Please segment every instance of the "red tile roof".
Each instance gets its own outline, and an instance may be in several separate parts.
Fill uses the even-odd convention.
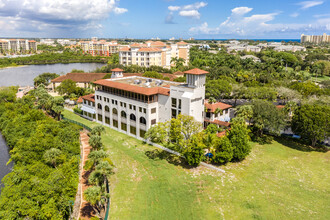
[[[211,104],[206,101],[204,104],[205,106],[208,110],[208,111],[212,112],[216,112],[214,111],[218,108],[222,110],[224,110],[232,107],[232,106],[221,102],[213,103]]]
[[[141,48],[137,51],[140,52],[161,52],[162,50],[158,48],[143,48],[145,47]]]
[[[279,109],[282,109],[286,106],[284,105],[277,105],[276,107]]]
[[[186,45],[189,44],[183,41],[179,42],[178,41],[177,45]]]
[[[169,95],[170,89],[159,87],[147,88],[134,85],[125,84],[120,82],[112,81],[103,79],[95,82],[95,84],[109,87],[127,91],[145,95],[157,95],[155,94]]]
[[[147,47],[147,45],[146,44],[134,43],[129,46],[131,47]]]
[[[204,121],[212,124],[215,124],[226,127],[230,127],[230,123],[228,122],[221,121],[219,120],[215,120],[211,121],[211,120],[204,119]]]
[[[193,69],[183,72],[187,74],[199,75],[208,74],[209,72],[196,68],[194,69]]]
[[[220,137],[226,136],[227,132],[231,130],[231,128],[228,128],[230,129],[220,132],[217,133],[217,136]]]
[[[82,96],[80,96],[77,101],[77,103],[82,103],[83,101]]]
[[[175,72],[172,74],[177,75],[184,75],[184,73],[180,71],[176,71],[178,72]]]
[[[67,79],[70,79],[76,82],[87,83],[92,82],[96,80],[102,79],[107,73],[68,73],[65,75],[63,75],[56,78],[50,81],[53,82],[62,82]]]
[[[110,71],[115,72],[122,72],[125,71],[119,68],[115,68]]]
[[[125,52],[130,51],[130,48],[128,47],[122,47],[124,48],[120,48],[119,51],[121,51]]]
[[[95,102],[95,95],[94,94],[90,94],[88,95],[82,96],[81,98],[85,100],[92,101],[90,102]]]

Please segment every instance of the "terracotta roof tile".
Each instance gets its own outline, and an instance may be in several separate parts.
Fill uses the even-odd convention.
[[[128,47],[122,47],[124,48],[120,48],[119,51],[121,51],[125,52],[130,51],[130,48]]]
[[[77,101],[77,103],[82,103],[83,101],[82,96],[80,96]]]
[[[85,100],[92,101],[90,102],[95,102],[95,95],[94,94],[90,94],[88,95],[82,96],[81,98]]]
[[[141,48],[137,51],[140,52],[161,52],[162,50],[158,48],[143,48],[145,47]]]
[[[67,79],[70,79],[76,82],[85,82],[87,83],[92,82],[96,80],[102,79],[107,73],[68,73],[65,75],[63,75],[56,78],[50,81],[53,82],[62,82]]]
[[[125,71],[119,68],[115,68],[110,71],[115,72],[122,72]]]
[[[232,107],[232,106],[221,102],[213,103],[211,104],[206,101],[204,104],[207,109],[211,112],[216,112],[214,111],[218,108],[222,110],[224,110]]]
[[[183,41],[179,42],[178,41],[177,45],[186,45],[189,44]]]
[[[188,74],[199,75],[208,74],[209,72],[196,68],[194,69],[193,69],[183,72]]]
[[[102,79],[104,80],[99,80],[95,82],[95,84],[109,87],[127,91],[145,95],[157,95],[155,94],[169,95],[170,89],[159,87],[147,88],[134,85],[125,84],[120,82],[113,81]]]
[[[218,120],[213,120],[213,121],[205,119],[204,121],[212,124],[215,124],[226,127],[230,127],[230,123],[228,122],[226,122]]]

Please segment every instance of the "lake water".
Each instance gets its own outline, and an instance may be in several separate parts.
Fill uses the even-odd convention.
[[[7,167],[6,164],[10,157],[9,155],[8,148],[5,141],[3,137],[0,132],[0,182],[4,176],[10,172],[12,167],[12,163],[10,163]],[[1,188],[4,185],[0,184],[0,194],[1,192]]]
[[[37,76],[45,72],[56,73],[62,75],[72,71],[72,69],[78,69],[86,71],[84,72],[89,72],[106,65],[101,63],[70,63],[68,64],[58,64],[36,65],[30,65],[19,67],[8,68],[0,69],[0,86],[24,86],[33,85],[33,79]]]

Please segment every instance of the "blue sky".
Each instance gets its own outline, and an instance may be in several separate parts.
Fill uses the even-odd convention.
[[[261,39],[266,38],[271,39],[282,38],[293,39],[300,38],[300,34],[321,34],[330,32],[330,0],[312,0],[308,1],[286,0],[267,1],[253,0],[205,0],[201,1],[183,0],[0,0],[0,37],[90,37],[94,36],[112,38],[163,38],[178,37],[187,38],[192,37],[196,38],[221,39],[233,38],[242,39]]]

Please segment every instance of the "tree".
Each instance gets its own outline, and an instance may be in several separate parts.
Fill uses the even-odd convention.
[[[294,132],[302,136],[302,138],[306,138],[311,144],[314,147],[318,141],[322,141],[323,140],[330,135],[330,128],[329,124],[330,120],[330,107],[325,105],[319,105],[315,104],[311,105],[307,104],[300,107],[295,111],[293,116],[291,125]]]
[[[293,101],[297,101],[301,99],[302,97],[302,95],[298,92],[295,90],[284,87],[279,87],[277,88],[276,88],[278,95],[279,98],[283,100],[285,101],[283,102]]]
[[[159,79],[163,79],[163,75],[162,74],[155,71],[148,71],[146,72],[141,76],[146,77],[147,77]]]
[[[100,134],[105,132],[105,130],[104,126],[100,125],[95,126],[92,130],[91,133],[93,136],[94,134],[100,136],[102,135]]]
[[[46,151],[44,154],[44,160],[47,161],[45,162],[50,164],[55,168],[60,159],[61,154],[62,154],[61,150],[55,148],[51,148],[51,149]]]
[[[55,73],[51,73],[45,72],[47,73],[43,73],[34,78],[34,86],[36,87],[40,85],[41,84],[46,85],[44,86],[48,86],[49,85],[51,80],[56,78],[60,76],[59,75]]]
[[[250,138],[249,135],[249,131],[245,122],[243,118],[242,118],[237,117],[232,120],[231,128],[228,135],[228,139],[229,139],[232,145],[233,149],[233,160],[240,161],[241,161],[250,153],[251,149],[251,147],[249,143]],[[227,148],[226,154],[226,158],[230,158],[230,152]],[[228,148],[229,146],[227,142],[223,143],[222,144]]]
[[[94,150],[100,150],[103,146],[101,139],[101,137],[97,135],[91,135],[89,139],[89,142],[88,142],[93,149]]]
[[[285,121],[285,117],[283,113],[284,112],[279,111],[273,103],[267,101],[259,100],[255,100],[252,102],[253,114],[253,130],[256,136],[259,137],[263,136],[264,129],[265,130],[266,130],[270,133],[276,135],[278,135],[281,129],[283,129],[286,124]]]
[[[94,210],[97,214],[98,217],[103,219],[105,217],[101,216],[102,209],[103,210],[104,210],[106,205],[107,200],[109,196],[109,194],[101,190],[101,187],[97,186],[93,186],[86,189],[83,194],[85,200],[89,203],[90,203]]]
[[[251,121],[251,120],[253,116],[253,109],[251,105],[241,105],[243,106],[239,106],[237,112],[236,111],[236,116],[239,117],[244,118],[244,119],[249,121],[249,126]]]
[[[183,154],[188,164],[192,166],[198,166],[203,159],[204,157],[204,148],[206,148],[206,147],[203,142],[203,139],[200,137],[202,136],[197,134],[193,136],[187,147],[186,149],[185,147]]]
[[[73,93],[76,93],[77,91],[77,86],[75,81],[74,83],[74,81],[70,79],[67,79],[63,81],[56,89],[56,90],[60,95],[64,95],[65,94],[69,95]]]
[[[224,136],[217,141],[215,149],[215,152],[211,152],[215,155],[214,156],[212,159],[213,162],[221,164],[225,164],[231,161],[233,157],[234,153],[234,148],[231,142],[228,138],[229,137]]]
[[[208,80],[206,84],[206,97],[215,97],[215,99],[223,98],[228,96],[230,95],[232,91],[232,87],[230,83],[228,81],[219,79],[217,80]]]
[[[162,122],[158,122],[158,123],[150,128],[149,129],[146,133],[144,138],[147,140],[150,140],[151,142],[165,144],[169,142],[170,124],[170,122],[168,121],[163,123]]]

